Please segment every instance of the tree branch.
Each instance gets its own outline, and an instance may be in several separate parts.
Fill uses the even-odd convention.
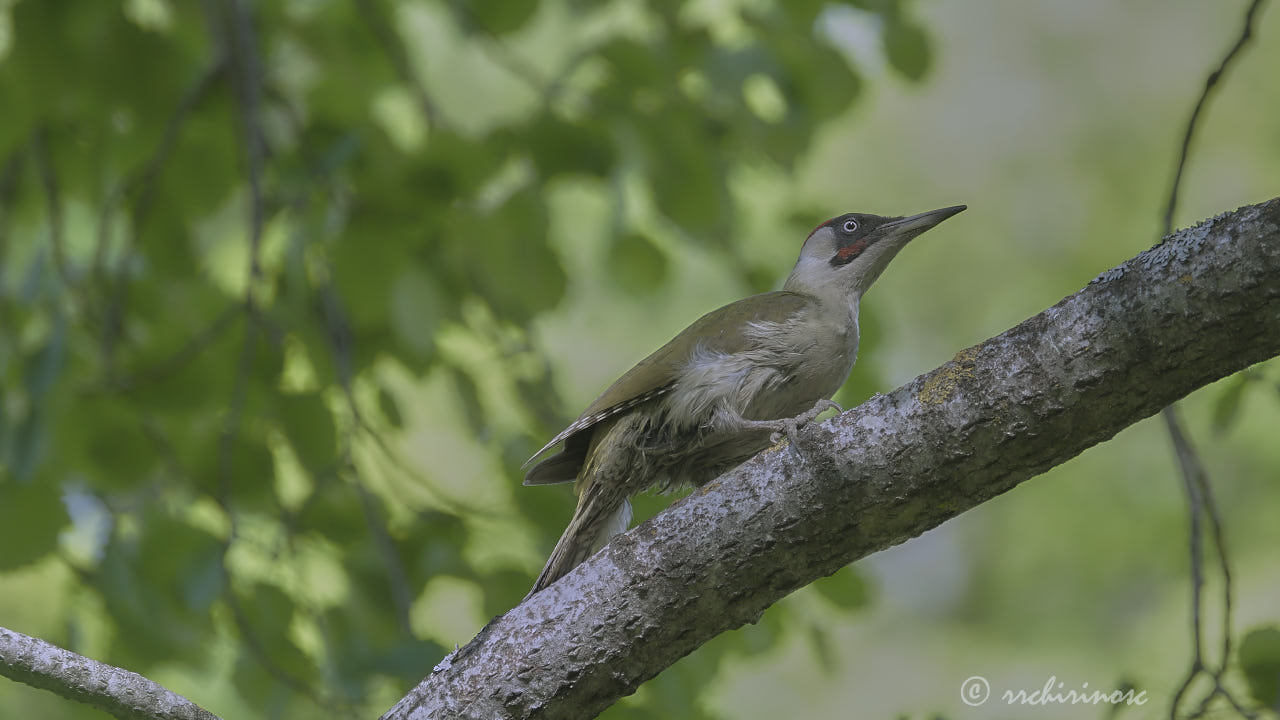
[[[96,707],[122,720],[218,720],[217,716],[179,695],[136,673],[90,659],[33,637],[0,627],[0,675]]]
[[[1208,383],[1280,353],[1280,197],[1186,229],[1096,279],[1085,288],[996,338],[962,351],[942,367],[801,434],[806,459],[775,447],[708,485],[612,543],[560,581],[489,624],[468,645],[449,656],[383,718],[559,718],[592,716],[716,635],[758,619],[765,608],[792,591],[873,552],[908,540],[1070,458]]]
[[[1213,499],[1213,492],[1207,472],[1182,426],[1175,405],[1169,405],[1162,413],[1178,462],[1188,500],[1190,519],[1190,556],[1192,595],[1191,605],[1193,652],[1188,673],[1172,699],[1169,710],[1170,720],[1177,720],[1182,699],[1200,674],[1208,674],[1215,685],[1189,718],[1203,717],[1214,697],[1222,695],[1241,717],[1253,718],[1223,685],[1222,679],[1230,664],[1232,652],[1232,578],[1222,522]],[[1247,7],[1240,35],[1208,78],[1187,122],[1163,219],[1163,235],[1172,232],[1180,185],[1185,170],[1198,121],[1219,81],[1252,37],[1252,29],[1263,0],[1252,0]],[[1223,578],[1222,606],[1223,644],[1221,660],[1216,669],[1210,669],[1205,662],[1201,614],[1204,577],[1201,530],[1202,518],[1209,521]]]
[[[1189,156],[1190,148],[1200,115],[1218,83],[1241,51],[1248,43],[1252,36],[1253,25],[1258,12],[1263,4],[1262,0],[1251,0],[1246,10],[1241,32],[1237,39],[1222,59],[1217,69],[1210,73],[1187,122],[1173,179],[1171,185],[1163,219],[1163,231],[1166,235],[1173,230],[1174,215],[1177,206],[1180,185]]]

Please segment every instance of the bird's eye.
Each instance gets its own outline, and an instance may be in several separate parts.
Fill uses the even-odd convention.
[[[850,234],[857,230],[858,224],[856,220],[849,219],[845,221],[842,226],[843,231]]]

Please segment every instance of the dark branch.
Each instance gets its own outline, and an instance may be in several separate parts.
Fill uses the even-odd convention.
[[[412,634],[411,619],[410,615],[413,598],[409,583],[404,567],[388,529],[377,497],[367,489],[354,464],[349,464],[348,470],[352,482],[360,498],[361,508],[376,549],[381,558],[386,570],[389,591],[396,611],[396,619],[402,633],[408,636]]]
[[[22,150],[16,150],[9,155],[0,171],[0,267],[4,267],[8,257],[9,241],[9,224],[11,208],[18,184],[18,180],[22,167]],[[6,293],[3,286],[4,282],[3,274],[0,274],[0,321],[5,321],[7,310]]]
[[[429,127],[438,127],[441,119],[440,114],[414,69],[405,46],[375,0],[357,0],[356,4],[366,24],[389,59],[398,76],[411,90]]]
[[[42,126],[34,134],[32,143],[33,155],[44,192],[50,240],[54,265],[63,283],[69,288],[74,285],[74,279],[71,274],[68,261],[62,217],[62,201],[60,185],[49,150],[48,127]]]
[[[233,78],[232,86],[236,93],[242,143],[246,164],[246,173],[249,186],[250,215],[249,220],[249,255],[248,302],[252,302],[253,287],[261,274],[259,249],[265,216],[264,198],[262,178],[266,156],[266,146],[259,115],[262,90],[262,70],[258,57],[253,20],[243,0],[229,0],[228,46],[233,52]]]
[[[103,274],[110,234],[109,227],[115,203],[121,202],[130,188],[137,187],[137,196],[131,210],[130,234],[125,237],[118,252],[117,266],[114,270],[114,277],[110,279],[102,336],[102,355],[105,359],[108,379],[114,375],[115,347],[120,333],[127,300],[127,266],[136,238],[140,236],[149,213],[162,171],[173,151],[186,121],[226,68],[226,55],[220,55],[196,80],[183,96],[168,121],[160,141],[145,165],[108,195],[99,218],[100,226],[93,265],[95,273]]]
[[[1183,429],[1175,407],[1171,405],[1161,412],[1175,450],[1187,498],[1190,517],[1190,564],[1191,568],[1193,653],[1189,669],[1172,700],[1169,711],[1171,720],[1177,720],[1180,704],[1195,679],[1202,673],[1210,674],[1214,686],[1190,718],[1203,716],[1214,698],[1222,695],[1241,716],[1252,717],[1223,685],[1222,680],[1230,662],[1232,645],[1232,603],[1233,593],[1228,553],[1226,549],[1222,521],[1213,498],[1212,488],[1202,463]],[[1213,72],[1209,76],[1188,120],[1179,153],[1177,166],[1169,194],[1163,220],[1163,232],[1166,236],[1172,229],[1181,184],[1198,120],[1218,82],[1251,38],[1254,21],[1263,0],[1252,0],[1246,10],[1241,33]],[[1219,565],[1223,574],[1222,652],[1220,664],[1211,671],[1205,663],[1202,617],[1202,596],[1204,580],[1201,521],[1207,517],[1213,536]]]
[[[1217,69],[1211,72],[1188,120],[1181,147],[1178,162],[1170,190],[1163,221],[1163,234],[1167,235],[1172,231],[1181,180],[1189,154],[1191,143],[1202,111],[1219,81],[1251,37],[1254,20],[1264,0],[1252,0],[1246,11],[1242,31],[1237,40],[1224,56]]]
[[[1001,335],[957,354],[952,362],[801,434],[806,461],[784,449],[769,450],[622,536],[558,582],[489,624],[470,644],[451,655],[384,718],[581,718],[598,712],[717,634],[756,620],[767,607],[792,591],[871,553],[905,541],[1076,455],[1200,387],[1280,352],[1280,202],[1280,197],[1187,229],[1103,275],[1079,292]]]
[[[180,371],[220,338],[243,314],[243,305],[233,301],[214,317],[204,328],[193,336],[180,348],[171,355],[126,376],[116,379],[113,383],[115,388],[127,392],[147,383],[156,383]]]
[[[136,673],[90,659],[36,638],[0,627],[0,674],[13,680],[50,691],[62,697],[91,705],[123,720],[218,720],[217,716],[183,697]]]

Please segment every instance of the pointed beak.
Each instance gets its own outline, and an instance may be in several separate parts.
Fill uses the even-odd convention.
[[[877,230],[883,233],[882,237],[892,237],[901,238],[903,242],[911,239],[966,209],[966,205],[957,205],[922,213],[890,222],[880,226]]]

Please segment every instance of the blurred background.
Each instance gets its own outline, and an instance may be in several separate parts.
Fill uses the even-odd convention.
[[[1156,241],[1179,142],[1204,79],[1239,33],[1244,3],[1195,1],[719,0],[472,0],[0,0],[0,624],[147,675],[224,717],[372,717],[387,709],[451,649],[522,598],[574,507],[568,487],[521,488],[519,465],[628,367],[707,310],[782,282],[811,226],[846,210],[902,215],[964,202],[971,210],[906,249],[863,302],[862,357],[838,399],[847,406],[906,381],[1047,307]],[[1070,689],[1138,688],[1151,699],[1120,717],[1163,717],[1191,662],[1188,510],[1163,424],[1150,419],[998,499],[786,598],[754,625],[720,636],[606,712],[604,718],[1114,717],[1113,708],[965,706],[959,685],[976,674],[1002,690],[1038,690],[1053,676]],[[1184,401],[1185,419],[1215,485],[1233,569],[1235,654],[1227,683],[1244,702],[1275,704],[1280,658],[1280,364],[1272,361],[1199,391]],[[1178,226],[1280,194],[1280,11],[1263,7],[1254,39],[1203,116],[1176,219]],[[91,718],[102,714],[20,684],[0,681],[0,717]],[[1220,649],[1221,577],[1211,571],[1205,616],[1208,649]],[[639,504],[642,519],[672,500],[656,496]]]

